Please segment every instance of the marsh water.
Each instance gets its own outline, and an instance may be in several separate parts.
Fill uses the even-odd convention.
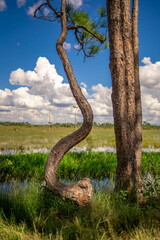
[[[4,148],[6,149],[1,150],[0,153],[1,154],[9,155],[9,154],[13,155],[11,154],[16,154],[21,152],[24,153],[49,153],[50,151],[50,149],[45,148],[37,149],[33,149],[29,151],[17,151],[19,150]],[[92,148],[91,151],[96,152],[107,152],[105,153],[109,152],[116,153],[116,149],[112,147],[100,147],[96,148]],[[151,147],[149,148],[142,148],[142,151],[145,152],[160,152],[160,148],[157,148]],[[87,151],[86,147],[81,148],[79,147],[75,147],[70,150],[72,152],[81,152],[85,151],[85,152]]]
[[[26,187],[30,186],[30,183],[28,181],[12,181],[14,182],[0,183],[0,194],[2,194],[3,195],[8,193],[13,194],[18,190],[22,189],[24,190],[28,188]],[[92,184],[94,192],[95,191],[99,190],[102,191],[112,191],[114,188],[114,178],[113,181],[108,178],[100,180],[92,179]],[[59,181],[63,182],[65,184],[69,185],[77,181],[65,180],[63,179]],[[39,186],[40,189],[45,186],[44,182],[43,184],[42,182]]]

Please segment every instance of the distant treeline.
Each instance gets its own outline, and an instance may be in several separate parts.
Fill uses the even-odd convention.
[[[38,126],[36,127],[40,126],[61,127],[65,127],[69,128],[71,127],[75,127],[75,124],[73,123],[50,123],[50,122],[47,124],[32,124],[28,122],[17,122],[3,121],[5,122],[0,122],[0,125],[7,126]],[[152,129],[160,129],[160,125],[153,124],[147,123],[149,122],[145,122],[142,124],[142,128],[145,129],[149,130]],[[94,127],[101,128],[113,128],[114,126],[114,124],[110,123],[106,122],[108,123],[98,123],[94,122],[93,125]],[[76,125],[76,127],[80,127],[82,124],[82,122],[77,122]]]

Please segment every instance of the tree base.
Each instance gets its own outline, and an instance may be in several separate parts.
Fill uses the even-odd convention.
[[[89,178],[85,178],[72,185],[66,185],[58,181],[53,185],[47,182],[46,182],[49,187],[52,191],[53,192],[59,195],[64,199],[62,200],[69,199],[70,199],[76,202],[79,206],[83,206],[90,205],[93,201],[93,189],[91,181]]]

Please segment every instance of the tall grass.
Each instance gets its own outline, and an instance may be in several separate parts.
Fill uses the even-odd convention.
[[[34,149],[42,149],[44,148],[49,149],[61,138],[69,134],[75,130],[73,127],[68,128],[64,127],[53,127],[43,126],[4,126],[0,125],[0,150],[2,151],[6,149],[10,149],[23,152],[30,151]],[[88,151],[93,148],[104,147],[115,147],[115,139],[114,132],[113,128],[103,128],[93,127],[93,128],[89,136],[83,141],[76,146],[79,147],[86,147]],[[142,144],[143,148],[150,148],[148,147],[160,148],[160,129],[150,129],[152,130],[145,129],[143,132],[143,142]]]
[[[159,239],[160,235],[159,222],[160,224],[160,217],[159,213],[160,207],[158,200],[157,200],[156,204],[148,203],[146,206],[135,202],[134,204],[118,195],[111,195],[111,193],[99,191],[95,191],[93,205],[88,207],[80,208],[74,203],[68,200],[64,201],[62,199],[50,192],[48,188],[39,186],[39,183],[34,180],[29,183],[28,187],[20,187],[14,183],[12,190],[5,194],[0,193],[0,239],[30,239],[49,239],[74,240],[79,239],[83,240],[90,239],[96,240],[109,239]]]
[[[89,151],[90,152],[83,152],[79,153],[75,152],[68,152],[64,157],[59,166],[58,171],[58,177],[62,179],[73,179],[85,177],[90,177],[94,179],[101,179],[110,178],[115,176],[117,163],[116,160],[116,154],[112,153],[93,152]],[[17,179],[22,180],[27,179],[31,179],[33,176],[38,179],[44,179],[44,168],[45,164],[48,154],[36,153],[32,153],[30,154],[3,155],[0,155],[0,181],[8,181],[11,179]],[[152,152],[148,153],[144,152],[142,154],[142,174],[149,172],[153,175],[160,175],[160,154]]]

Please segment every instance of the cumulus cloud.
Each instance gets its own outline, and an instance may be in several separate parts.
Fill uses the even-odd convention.
[[[36,65],[33,71],[25,71],[20,68],[16,70],[11,72],[9,82],[13,85],[19,85],[18,88],[12,91],[8,89],[0,90],[0,104],[3,111],[3,115],[0,120],[3,120],[7,118],[10,119],[10,116],[16,120],[17,116],[23,117],[25,121],[35,122],[41,122],[45,123],[48,119],[48,115],[51,110],[53,116],[54,122],[74,122],[74,110],[73,106],[77,104],[76,103],[73,97],[68,83],[63,83],[63,77],[59,75],[56,70],[55,65],[50,63],[45,57],[39,57],[37,61]],[[109,97],[106,98],[105,94],[109,94],[111,90],[106,87],[104,87],[100,84],[92,88],[92,94],[89,94],[87,90],[87,85],[82,81],[81,86],[82,92],[86,98],[88,98],[91,105],[92,105],[93,111],[95,115],[95,120],[99,120],[101,121],[104,119],[98,119],[98,114],[105,116],[111,114],[110,106]],[[82,121],[82,117],[79,108],[77,111],[78,121]],[[105,96],[105,100],[101,98]]]
[[[75,44],[74,47],[74,49],[79,50],[80,48],[80,44]]]
[[[153,63],[151,63],[151,58],[149,57],[144,57],[142,61],[145,65],[149,65]]]
[[[0,11],[4,11],[8,8],[7,7],[5,0],[0,0]]]
[[[27,14],[33,16],[36,9],[37,8],[44,2],[41,0],[40,0],[32,6],[29,7],[27,11]]]
[[[89,98],[89,103],[90,103],[93,109],[94,117],[96,122],[113,122],[112,111],[111,94],[111,88],[105,87],[101,84],[99,84],[95,86],[92,86],[92,90],[93,92],[90,99]]]
[[[149,88],[159,88],[160,90],[160,63],[159,61],[153,64],[153,62],[152,64],[150,58],[145,58],[141,61],[146,65],[144,66],[140,66],[140,77],[142,86]]]
[[[75,109],[73,107],[76,103],[73,97],[68,83],[64,83],[64,78],[57,73],[55,65],[50,63],[45,57],[39,57],[34,70],[25,71],[20,68],[10,73],[10,84],[18,86],[17,88],[11,91],[10,89],[0,90],[0,121],[4,121],[8,120],[13,121],[20,121],[20,120],[39,123],[47,123],[49,114],[51,113],[51,122],[74,122],[74,113]],[[160,116],[160,93],[159,95],[160,86],[159,82],[160,76],[160,62],[152,63],[150,59],[143,59],[144,66],[140,66],[140,75],[142,96],[143,116],[143,121],[160,124],[159,114]],[[88,86],[82,81],[81,86],[82,92],[88,100],[93,110],[94,116],[94,121],[99,122],[113,122],[112,112],[111,93],[112,89],[99,84],[92,86],[92,89],[88,93]],[[80,110],[77,108],[77,121],[82,121],[82,116]]]
[[[10,74],[10,83],[13,85],[29,86],[30,88],[30,93],[32,94],[41,96],[46,99],[47,98],[50,103],[56,106],[61,105],[68,105],[72,104],[73,101],[71,92],[68,84],[63,83],[63,77],[59,76],[57,72],[54,63],[53,65],[49,63],[48,59],[44,57],[39,57],[36,64],[34,71],[30,71],[24,72],[24,70],[20,68]]]
[[[81,86],[83,86],[86,90],[87,86],[84,82],[83,82],[81,82]]]
[[[146,58],[145,56],[142,61],[144,64],[144,66],[140,66],[140,74],[141,86],[142,96],[143,116],[143,120],[152,123],[159,123],[160,125],[160,117],[159,119],[160,113],[160,93],[159,95],[160,89],[160,62],[152,63],[150,57]]]
[[[66,42],[64,42],[63,47],[64,49],[70,51],[71,47],[71,44]]]
[[[70,4],[75,8],[80,8],[78,7],[82,6],[83,3],[82,0],[68,0],[69,5]]]
[[[26,0],[17,0],[17,7],[20,8],[26,4]]]
[[[33,71],[25,71],[20,68],[10,73],[10,80],[9,80],[12,85],[19,85],[20,87],[15,90],[11,91],[8,89],[0,90],[0,104],[3,108],[8,106],[10,110],[14,109],[15,118],[20,115],[25,114],[25,121],[35,122],[41,122],[45,123],[48,119],[49,110],[57,116],[62,111],[64,114],[63,118],[61,118],[61,122],[66,121],[74,116],[67,114],[67,111],[73,113],[72,106],[76,103],[69,88],[69,84],[63,83],[63,78],[57,72],[54,64],[50,64],[48,60],[44,57],[39,57],[37,61],[36,65]],[[5,119],[10,116],[10,112],[4,112],[3,117],[5,116]],[[34,111],[34,116],[29,113],[33,113]],[[48,112],[45,117],[45,112]],[[65,114],[67,119],[65,121]]]

